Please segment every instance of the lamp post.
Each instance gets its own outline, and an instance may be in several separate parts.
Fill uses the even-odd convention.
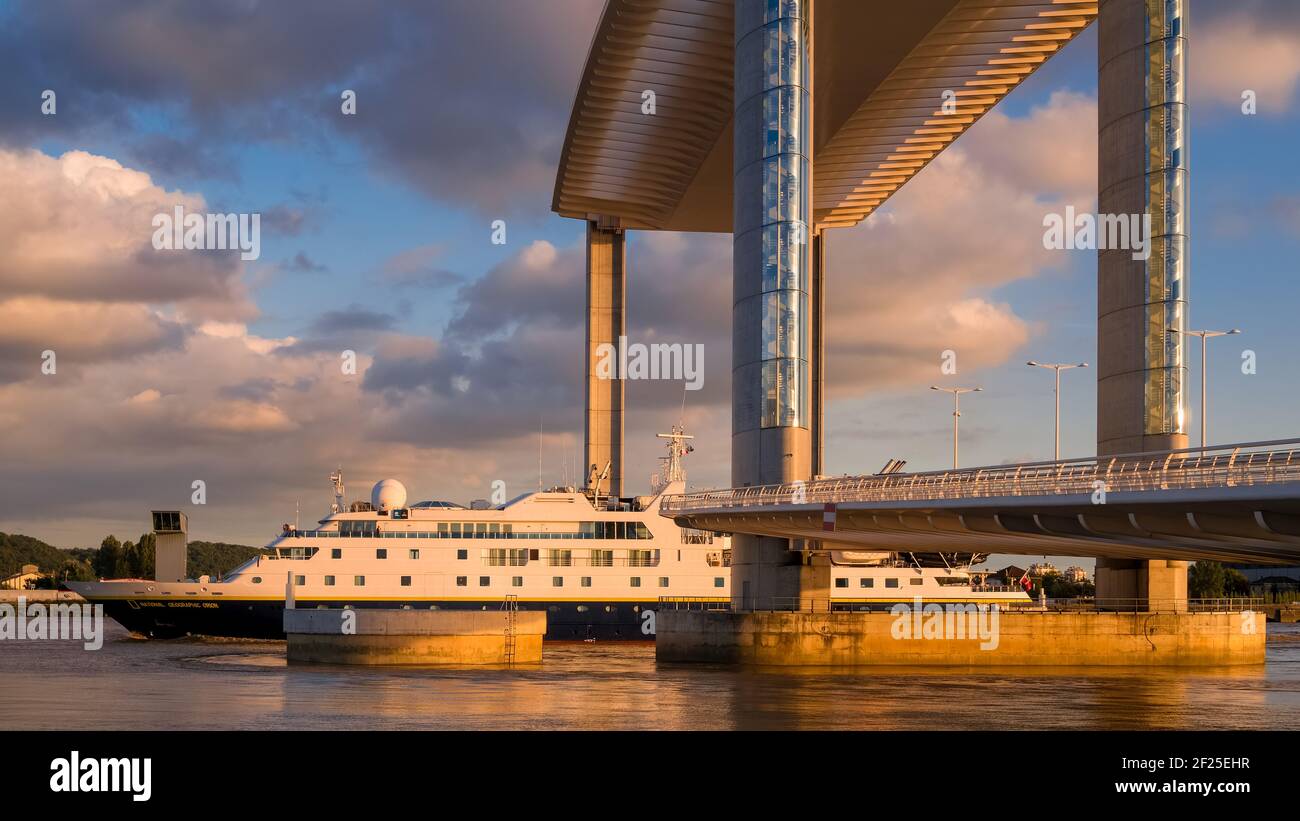
[[[1241,329],[1233,329],[1225,331],[1203,330],[1184,330],[1172,328],[1167,331],[1171,334],[1181,334],[1200,337],[1201,350],[1201,407],[1200,411],[1201,445],[1203,450],[1207,444],[1207,415],[1206,358],[1206,342],[1208,338],[1229,335],[1241,334]]]
[[[958,466],[958,425],[960,416],[959,403],[960,394],[972,392],[981,392],[983,387],[963,388],[949,388],[937,386],[930,386],[931,390],[947,392],[952,394],[954,399],[953,424],[953,465],[954,471]]]
[[[1026,363],[1030,366],[1046,368],[1055,370],[1055,418],[1054,461],[1060,461],[1060,371],[1068,369],[1089,367],[1088,363],[1082,362],[1073,364],[1059,363],[1040,363],[1032,360]]]

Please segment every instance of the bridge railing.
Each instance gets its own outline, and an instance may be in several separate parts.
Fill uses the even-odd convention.
[[[660,510],[665,514],[783,504],[817,504],[851,502],[890,502],[920,500],[953,500],[989,497],[1036,497],[1132,491],[1213,488],[1300,482],[1300,438],[1166,451],[916,473],[835,477],[804,482],[702,491],[664,497]]]
[[[1213,598],[1167,599],[1111,598],[1098,600],[1093,598],[1039,599],[1016,602],[971,600],[959,604],[995,608],[1002,612],[1027,613],[1048,613],[1105,612],[1163,614],[1192,612],[1201,613],[1236,613],[1261,610],[1264,603],[1261,597],[1217,597]],[[869,602],[838,600],[821,597],[746,597],[736,596],[729,599],[702,597],[660,597],[657,604],[660,610],[717,612],[801,612],[805,613],[858,612],[890,612],[900,605],[911,609],[913,602]],[[920,605],[946,608],[950,603],[927,603],[923,598]]]

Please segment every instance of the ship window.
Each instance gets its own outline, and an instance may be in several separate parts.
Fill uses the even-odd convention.
[[[306,581],[306,575],[294,575],[294,585],[305,585]]]
[[[654,564],[651,550],[628,550],[629,565],[642,567],[651,566]]]
[[[457,560],[467,560],[468,551],[465,549],[457,549]]]
[[[870,578],[861,578],[860,581],[860,588],[874,588],[874,579]]]
[[[376,559],[387,559],[387,554],[388,552],[386,548],[376,548]]]
[[[409,587],[412,583],[412,577],[408,575],[409,576],[400,576],[400,582],[401,586],[405,586]]]
[[[354,586],[365,586],[365,576],[361,575],[356,575],[358,576],[354,576]]]
[[[641,577],[630,577],[630,586],[635,588],[641,586]]]
[[[456,586],[463,587],[467,586],[467,576],[456,576]]]
[[[580,578],[580,586],[585,587],[592,587],[592,577],[585,576]]]
[[[324,584],[327,586],[335,586],[335,577],[332,575],[325,575],[324,578]]]
[[[913,578],[909,580],[909,584],[913,586],[917,586],[923,584],[923,579],[919,578]]]
[[[331,551],[331,559],[341,559],[342,552],[341,548],[332,548]]]
[[[447,534],[449,531],[449,524],[445,522],[439,522],[438,525],[438,533],[443,534]]]
[[[490,576],[479,576],[479,586],[486,587],[490,585]]]
[[[540,552],[538,549],[530,549],[528,557],[530,561],[539,560]]]
[[[495,534],[500,532],[500,523],[490,523],[489,528],[489,532]]]
[[[582,613],[588,612],[589,607],[585,605],[579,605],[576,607],[576,611]]]
[[[523,587],[523,576],[513,576],[512,579],[512,587]]]
[[[420,557],[420,553],[419,549],[409,549],[408,552],[409,559],[414,560],[418,560]]]
[[[592,550],[590,558],[591,565],[596,566],[613,566],[613,550]]]
[[[714,588],[720,588],[724,587],[725,583],[724,577],[714,577]]]
[[[652,534],[646,525],[641,522],[635,522],[635,528],[636,534],[635,538],[640,539],[648,539],[652,538]]]
[[[484,534],[488,532],[488,528],[487,523],[477,523],[475,527],[476,534]]]
[[[572,566],[572,550],[556,550],[554,549],[549,551],[549,564],[552,566]]]
[[[885,584],[886,588],[899,588],[899,580],[895,578],[890,578],[885,580]]]
[[[512,533],[512,524],[502,524],[502,532],[509,534]]]
[[[262,582],[262,577],[258,576],[256,576],[252,578],[252,583],[257,584],[263,583]]]
[[[658,582],[658,587],[665,588],[669,587],[669,577],[659,577]]]
[[[835,588],[844,588],[848,587],[848,578],[835,578]]]
[[[452,522],[454,523],[450,523],[450,530],[452,537],[458,537],[461,533],[461,524],[457,522]]]
[[[555,576],[552,581],[553,587],[563,587],[563,577],[559,576]]]

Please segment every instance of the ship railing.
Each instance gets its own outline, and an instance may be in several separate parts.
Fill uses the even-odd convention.
[[[1003,612],[1030,613],[1145,613],[1150,614],[1215,613],[1231,614],[1259,610],[1265,602],[1260,597],[1219,597],[1182,599],[1108,598],[1099,600],[1092,598],[1039,599],[1015,601],[996,601],[973,599],[961,602],[928,602],[921,596],[921,607],[975,606],[982,608],[995,608]],[[660,597],[657,604],[661,610],[719,612],[780,612],[803,613],[880,612],[909,612],[916,600],[878,602],[820,597],[755,597],[733,596],[729,598],[691,597]]]
[[[667,515],[769,505],[807,505],[856,502],[860,503],[1076,495],[1090,496],[1101,489],[1108,493],[1218,488],[1300,482],[1300,439],[1287,439],[1133,454],[904,474],[849,476],[783,484],[712,490],[666,496],[661,501],[661,511]]]

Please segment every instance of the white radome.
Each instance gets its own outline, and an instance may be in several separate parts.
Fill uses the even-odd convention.
[[[376,511],[387,512],[405,507],[407,498],[407,492],[403,484],[395,479],[385,479],[375,484],[372,490],[371,499],[372,506]]]

